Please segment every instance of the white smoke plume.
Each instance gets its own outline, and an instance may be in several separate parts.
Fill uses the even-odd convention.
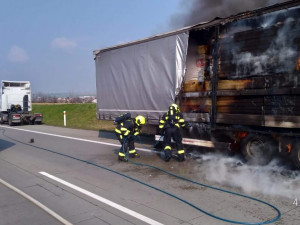
[[[298,54],[294,41],[296,37],[296,34],[293,35],[293,28],[292,24],[299,24],[299,22],[292,18],[287,18],[283,23],[282,27],[278,30],[277,34],[271,42],[269,48],[265,51],[258,54],[254,54],[250,52],[240,52],[239,47],[237,43],[233,43],[234,47],[232,51],[233,57],[232,63],[236,65],[236,73],[234,77],[241,77],[249,75],[263,75],[271,73],[280,73],[285,72],[292,73],[296,66],[295,60]],[[262,25],[259,27],[264,27],[264,29],[268,29],[271,26],[277,26],[272,23],[275,21],[276,15],[275,15],[266,21],[262,21]]]
[[[208,154],[199,155],[198,162],[201,165],[199,170],[201,174],[198,175],[204,176],[206,180],[213,182],[217,184],[240,188],[245,194],[253,194],[255,193],[270,196],[284,197],[292,200],[300,196],[300,171],[294,171],[287,169],[279,164],[280,161],[274,160],[265,166],[256,166],[243,164],[238,158],[224,156],[224,155],[210,153]]]

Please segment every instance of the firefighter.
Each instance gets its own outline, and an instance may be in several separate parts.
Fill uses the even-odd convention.
[[[182,144],[182,136],[180,130],[181,126],[182,128],[186,127],[186,125],[182,115],[177,104],[172,104],[169,108],[168,112],[165,113],[160,121],[159,126],[159,133],[164,136],[164,145],[165,143],[164,150],[165,156],[164,160],[169,161],[172,155],[171,152],[171,139],[172,137],[175,142],[177,150],[178,161],[182,162],[184,159],[185,151]]]
[[[134,137],[140,134],[140,130],[143,124],[144,126],[145,122],[145,117],[139,115],[133,119],[131,117],[129,113],[128,113],[121,116],[122,117],[123,116],[123,119],[118,119],[118,124],[116,128],[115,127],[115,132],[122,146],[118,154],[118,160],[127,162],[128,160],[126,157],[127,149],[126,145],[129,149],[128,153],[131,158],[139,157],[139,154],[136,152],[134,142]]]

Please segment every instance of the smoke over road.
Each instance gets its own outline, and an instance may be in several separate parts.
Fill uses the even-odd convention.
[[[192,1],[181,0],[180,7],[184,10],[172,16],[171,19],[170,24],[172,28],[179,28],[185,26],[193,25],[198,23],[203,22],[209,21],[217,17],[226,17],[232,15],[237,14],[241,12],[248,11],[264,7],[278,3],[286,2],[288,0],[226,0],[190,0]]]
[[[256,193],[271,196],[277,196],[294,199],[300,196],[300,171],[293,171],[288,169],[284,166],[280,165],[280,160],[276,159],[265,166],[257,166],[244,164],[237,158],[229,157],[219,154],[214,154],[210,153],[201,155],[196,159],[200,166],[198,176],[204,177],[207,180],[221,185],[225,185],[241,189],[245,194],[252,194]]]

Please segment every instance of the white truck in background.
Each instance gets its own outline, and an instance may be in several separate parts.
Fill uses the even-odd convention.
[[[32,109],[31,98],[31,89],[29,81],[7,81],[3,80],[5,81],[1,81],[1,86],[0,109],[0,125],[7,121],[10,126],[16,125],[27,124],[41,124],[43,117],[41,113],[30,113]]]

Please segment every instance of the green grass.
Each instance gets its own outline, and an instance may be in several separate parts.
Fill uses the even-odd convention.
[[[67,127],[72,128],[84,129],[91,130],[103,130],[112,131],[115,127],[112,121],[105,121],[101,120],[101,121],[96,118],[96,104],[33,104],[33,113],[43,113],[43,123],[47,125],[58,126],[64,126],[63,111],[66,111],[67,119]]]

